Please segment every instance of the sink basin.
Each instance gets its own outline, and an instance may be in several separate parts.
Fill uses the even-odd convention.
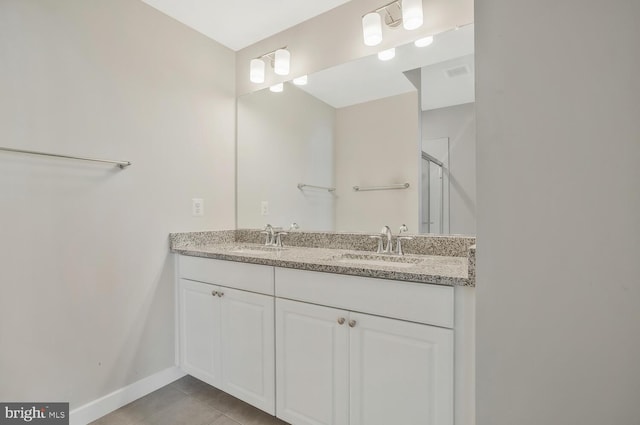
[[[338,257],[338,261],[344,263],[367,265],[382,266],[405,267],[411,267],[421,262],[422,260],[418,258],[385,254],[359,254],[345,253]]]
[[[280,252],[287,248],[262,245],[254,245],[252,246],[241,246],[235,247],[229,252],[236,253],[256,255],[266,255],[275,253]]]

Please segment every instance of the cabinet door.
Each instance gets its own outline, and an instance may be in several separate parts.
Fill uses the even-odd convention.
[[[220,334],[218,325],[220,314],[220,298],[212,294],[220,289],[212,285],[180,279],[180,307],[179,311],[180,325],[180,360],[182,369],[187,373],[214,386],[219,387],[221,382]]]
[[[453,334],[451,330],[363,314],[350,313],[350,346],[350,425],[387,425],[391,424],[414,425],[453,425]]]
[[[221,288],[221,312],[222,368],[223,390],[246,402],[271,414],[275,414],[275,376],[274,297],[226,288]]]
[[[294,425],[348,425],[348,353],[349,335],[347,321],[348,313],[337,309],[280,299],[276,299],[276,386],[278,395],[276,412],[278,417]],[[337,321],[342,318],[346,320],[341,324]]]

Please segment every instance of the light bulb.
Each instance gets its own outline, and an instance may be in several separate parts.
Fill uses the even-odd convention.
[[[254,83],[263,83],[265,79],[265,64],[263,60],[259,59],[252,59],[250,62],[250,81]]]
[[[383,61],[387,61],[393,59],[395,56],[395,48],[390,48],[392,49],[389,49],[378,52],[378,56],[379,60]]]
[[[414,41],[415,46],[420,47],[424,47],[428,46],[433,43],[434,39],[434,37],[433,36],[429,36],[427,37],[421,38]]]
[[[271,92],[278,93],[283,91],[283,83],[279,83],[274,85],[273,85],[269,88]]]
[[[372,12],[365,15],[362,19],[363,30],[364,44],[368,46],[375,46],[381,43],[382,39],[382,24],[380,15],[376,12]]]
[[[285,49],[279,49],[275,51],[274,72],[278,75],[288,75],[290,71],[290,52]]]
[[[296,85],[300,86],[305,85],[308,83],[308,77],[309,76],[306,75],[293,79],[293,83]]]
[[[423,15],[422,0],[402,0],[402,11],[403,25],[405,29],[409,30],[413,30],[422,26],[423,22]]]

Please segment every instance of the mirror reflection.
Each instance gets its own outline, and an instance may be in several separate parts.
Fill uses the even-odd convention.
[[[403,224],[408,225],[410,233],[475,234],[475,134],[473,24],[434,36],[432,44],[420,47],[412,43],[395,48],[395,58],[383,62],[373,55],[309,75],[304,86],[285,82],[283,91],[276,93],[266,89],[238,97],[237,166],[237,223],[239,228],[260,228],[269,223],[286,229],[294,221],[304,230],[364,232],[377,233],[383,225],[389,225],[395,232]]]

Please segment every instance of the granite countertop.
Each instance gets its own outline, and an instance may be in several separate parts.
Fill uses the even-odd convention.
[[[470,264],[475,259],[468,256],[424,255],[407,254],[403,256],[387,254],[377,254],[373,251],[300,246],[286,246],[282,248],[267,247],[262,244],[240,241],[234,236],[220,232],[221,237],[189,240],[185,239],[184,234],[171,234],[171,251],[177,254],[296,269],[376,278],[454,286],[475,286],[475,272],[469,269]],[[475,254],[475,249],[469,249],[469,253]]]

